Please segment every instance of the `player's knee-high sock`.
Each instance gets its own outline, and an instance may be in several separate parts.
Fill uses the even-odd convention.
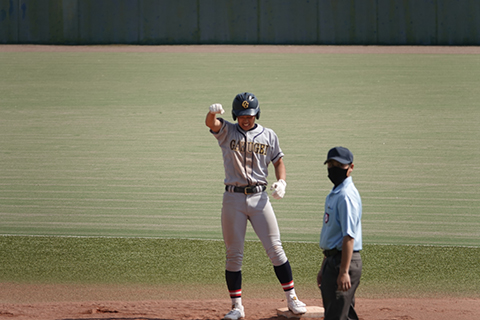
[[[283,290],[284,290],[287,297],[288,298],[296,295],[294,287],[294,283],[293,278],[291,267],[289,262],[288,260],[285,264],[278,266],[274,266],[275,273],[282,286]]]
[[[284,291],[289,291],[293,289],[294,285],[291,267],[289,261],[288,261],[282,265],[278,266],[274,266],[275,273],[282,286],[283,287]]]
[[[232,300],[232,305],[242,305],[241,297],[242,291],[241,292],[242,280],[242,275],[241,271],[236,272],[232,272],[227,270],[225,272],[226,281],[230,296]]]

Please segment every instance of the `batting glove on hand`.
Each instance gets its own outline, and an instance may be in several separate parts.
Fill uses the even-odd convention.
[[[272,194],[272,196],[276,199],[282,199],[284,196],[287,183],[282,179],[280,179],[271,186],[270,190],[274,190]]]
[[[217,104],[213,104],[208,108],[210,109],[210,113],[215,114],[223,114],[225,111],[222,106],[221,104],[215,103]]]

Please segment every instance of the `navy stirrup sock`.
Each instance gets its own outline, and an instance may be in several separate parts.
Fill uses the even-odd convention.
[[[274,266],[275,273],[282,286],[284,291],[290,291],[290,290],[294,289],[294,285],[291,267],[288,260],[287,262],[286,262],[286,263],[280,266]]]

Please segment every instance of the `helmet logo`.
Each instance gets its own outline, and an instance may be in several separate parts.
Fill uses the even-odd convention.
[[[249,107],[249,102],[247,101],[243,101],[242,103],[242,107],[246,109]]]

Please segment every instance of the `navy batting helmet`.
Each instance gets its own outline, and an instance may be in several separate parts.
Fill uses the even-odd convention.
[[[232,104],[232,116],[234,121],[240,116],[255,116],[258,120],[260,116],[260,112],[259,103],[257,99],[254,94],[246,92],[237,94]]]

